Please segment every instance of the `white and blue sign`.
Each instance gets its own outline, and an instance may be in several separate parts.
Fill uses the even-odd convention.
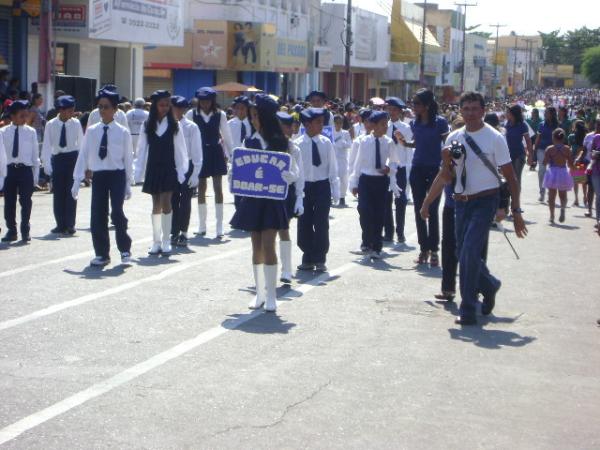
[[[324,126],[322,131],[321,134],[326,137],[333,143],[334,143],[334,126],[328,125]],[[305,134],[306,131],[304,126],[301,126],[299,130],[299,135]]]
[[[231,193],[235,195],[247,197],[264,198],[276,200],[286,200],[288,189],[288,185],[283,179],[281,175],[283,171],[289,170],[291,162],[289,154],[280,152],[242,148],[237,148],[233,150],[232,165]]]

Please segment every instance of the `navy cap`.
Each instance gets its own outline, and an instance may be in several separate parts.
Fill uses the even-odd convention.
[[[243,95],[234,98],[232,103],[234,104],[232,105],[239,104],[243,104],[247,106],[251,105],[250,104],[250,100],[247,96]]]
[[[276,113],[277,117],[282,124],[287,125],[292,125],[294,120],[292,116],[285,112],[281,111]]]
[[[320,117],[324,117],[325,115],[326,110],[322,108],[311,108],[313,107],[305,109],[300,113],[300,118],[303,123],[308,122]]]
[[[200,88],[196,91],[195,96],[198,100],[211,100],[215,98],[216,98],[216,94],[217,94],[215,90],[209,87],[204,87]]]
[[[363,108],[359,110],[359,115],[363,120],[367,120],[373,112],[371,109]]]
[[[309,93],[306,98],[306,101],[311,101],[309,100],[313,97],[320,97],[324,100],[327,100],[327,96],[324,92],[315,90]]]
[[[373,111],[368,118],[369,121],[373,123],[377,123],[383,120],[388,121],[389,119],[389,115],[387,112],[383,111]]]
[[[119,94],[113,91],[102,89],[98,92],[96,99],[96,101],[98,101],[102,98],[106,98],[114,104],[118,104],[120,98]]]
[[[30,105],[28,101],[26,100],[14,100],[7,109],[7,112],[12,115],[22,110],[26,110],[28,109]]]
[[[406,104],[400,99],[397,97],[387,97],[385,101],[386,105],[393,106],[402,109],[406,108]]]
[[[188,108],[190,105],[189,101],[184,97],[179,95],[175,95],[171,97],[171,102],[172,106],[180,108]]]
[[[294,112],[299,113],[301,112],[303,108],[302,105],[298,104],[296,104],[295,106],[294,104],[293,110]]]
[[[116,85],[112,84],[107,84],[103,86],[102,86],[100,90],[105,90],[113,92],[118,92],[118,88]]]
[[[55,107],[58,109],[66,109],[75,107],[75,99],[73,96],[67,95],[63,95],[59,97],[58,97],[55,102]]]
[[[258,110],[266,113],[275,114],[279,109],[279,104],[273,98],[268,95],[264,94],[257,94],[255,97],[255,105]]]
[[[171,93],[169,91],[165,90],[155,90],[151,95],[151,101],[157,101],[164,98],[169,98],[171,97]]]

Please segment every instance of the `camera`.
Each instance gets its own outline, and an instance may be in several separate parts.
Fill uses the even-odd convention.
[[[457,160],[461,158],[466,154],[466,150],[465,146],[461,143],[455,140],[453,140],[452,142],[451,140],[450,153],[452,157],[452,158]]]

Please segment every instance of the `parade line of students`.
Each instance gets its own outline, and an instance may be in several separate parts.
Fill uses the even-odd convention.
[[[40,159],[36,131],[26,124],[28,101],[16,100],[9,107],[10,125],[0,129],[0,189],[4,188],[6,232],[2,242],[18,241],[30,242],[30,219],[33,193],[41,167],[52,179],[53,210],[56,224],[51,233],[69,236],[75,234],[77,201],[81,185],[91,181],[91,233],[95,256],[90,265],[101,267],[110,263],[109,218],[114,227],[122,264],[131,264],[131,240],[123,208],[134,184],[142,184],[142,192],[152,196],[151,224],[153,233],[148,255],[170,255],[174,246],[187,247],[193,193],[197,188],[199,225],[197,235],[206,236],[208,211],[206,196],[208,178],[212,179],[215,201],[216,238],[223,238],[223,180],[235,147],[290,153],[291,165],[280,176],[290,186],[285,201],[235,196],[235,211],[230,227],[251,233],[252,265],[257,291],[249,307],[275,311],[278,264],[275,238],[280,237],[281,282],[289,284],[292,278],[292,246],[289,230],[290,219],[298,218],[297,244],[303,256],[298,271],[326,272],[329,247],[329,213],[332,205],[344,206],[348,193],[358,198],[359,223],[362,231],[360,251],[372,259],[380,259],[384,240],[405,243],[404,230],[408,188],[412,190],[420,251],[415,263],[438,266],[439,228],[438,214],[439,196],[430,194],[442,160],[442,147],[451,130],[446,119],[440,116],[433,92],[422,88],[412,100],[415,117],[408,125],[405,120],[406,104],[397,97],[386,98],[384,108],[360,109],[358,122],[352,126],[344,115],[333,115],[324,105],[327,95],[316,90],[308,95],[306,107],[294,108],[293,116],[281,110],[281,105],[269,95],[258,94],[251,100],[244,95],[233,99],[234,116],[230,121],[217,104],[215,91],[208,87],[197,89],[193,105],[185,98],[160,89],[152,94],[149,112],[141,110],[142,102],[126,115],[118,107],[120,97],[115,85],[106,85],[97,92],[96,109],[90,113],[85,132],[75,116],[75,98],[64,94],[55,99],[56,116],[46,124]],[[553,132],[554,145],[540,162],[551,165],[542,182],[552,198],[560,193],[562,222],[567,199],[564,190],[573,187],[565,165],[573,163],[569,154],[563,153],[565,133]],[[447,273],[440,298],[452,300],[455,294],[456,258],[449,258],[456,248],[449,249],[445,238],[443,258],[454,262],[443,264]],[[453,228],[453,218],[444,214],[444,230]],[[451,202],[453,191],[450,185],[446,190],[446,206]],[[17,197],[21,208],[20,224],[17,228]]]

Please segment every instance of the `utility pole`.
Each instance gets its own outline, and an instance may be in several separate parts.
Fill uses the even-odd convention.
[[[527,55],[526,59],[527,63],[526,68],[526,77],[525,88],[528,89],[530,88],[530,84],[532,68],[532,59],[531,57],[533,45],[534,40],[529,38],[528,39],[524,39],[527,45]]]
[[[351,57],[352,51],[351,51],[353,42],[352,25],[352,0],[347,0],[346,34],[345,41],[345,98],[345,102],[350,102],[352,94],[351,77]]]
[[[456,6],[460,6],[464,7],[462,32],[463,30],[462,53],[462,65],[461,76],[460,89],[461,95],[464,91],[464,83],[466,67],[466,61],[465,57],[466,51],[466,26],[467,8],[471,6],[477,6],[477,3],[468,3],[465,2],[461,3],[455,3]]]
[[[421,87],[425,87],[425,50],[426,46],[425,43],[426,39],[427,13],[427,0],[424,0],[423,9],[422,33],[421,42],[421,47],[420,70],[420,83]]]
[[[499,29],[506,26],[498,23],[490,26],[496,28],[496,32],[495,55],[494,60],[495,64],[495,69],[492,90],[492,98],[495,99],[496,97],[496,87],[498,80],[497,81],[498,75],[498,57],[499,35]]]

